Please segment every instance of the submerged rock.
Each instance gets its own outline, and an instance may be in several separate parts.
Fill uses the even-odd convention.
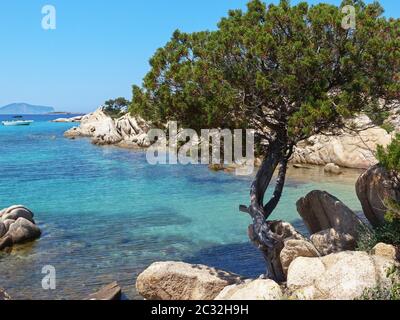
[[[247,281],[241,284],[235,284],[227,287],[223,289],[221,293],[214,300],[234,300],[238,301],[249,300],[283,300],[283,294],[282,290],[278,284],[272,280],[268,280],[258,279],[259,280]]]
[[[137,277],[136,287],[140,295],[149,300],[214,300],[222,290],[229,285],[242,283],[245,280],[239,275],[202,265],[193,265],[180,262],[158,262],[153,264]]]
[[[9,300],[11,300],[11,297],[6,293],[4,289],[0,288],[0,301]]]
[[[40,237],[41,233],[40,229],[36,225],[34,219],[33,220],[34,215],[29,209],[21,205],[17,205],[4,209],[0,212],[0,250],[5,250],[3,249],[9,248],[16,244],[19,244],[34,240]]]
[[[394,200],[396,202],[400,203],[400,188],[394,188],[393,183],[393,178],[387,170],[380,166],[377,165],[370,168],[360,176],[356,184],[356,189],[357,195],[360,201],[365,215],[371,224],[376,227],[383,223],[387,209],[384,202],[388,199]]]
[[[394,260],[378,256],[371,256],[364,252],[342,252],[319,258],[298,258],[289,266],[287,286],[294,296],[299,299],[322,300],[353,300],[361,297],[365,290],[375,288],[379,285],[390,285],[390,279],[387,278],[387,271],[396,264]]]
[[[110,284],[106,286],[105,286],[98,291],[94,293],[89,296],[88,300],[121,300],[121,292],[122,294],[121,288],[118,284],[117,282],[114,282]]]

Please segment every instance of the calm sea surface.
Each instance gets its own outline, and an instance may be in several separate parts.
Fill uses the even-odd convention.
[[[239,178],[229,174],[212,172],[203,166],[152,166],[146,163],[145,153],[110,147],[96,147],[86,139],[69,140],[63,137],[63,132],[75,124],[53,123],[48,121],[61,116],[25,116],[36,121],[33,125],[25,127],[10,127],[0,126],[0,209],[15,204],[25,204],[36,214],[35,218],[43,232],[41,239],[31,244],[15,248],[11,254],[0,254],[0,285],[15,299],[82,299],[103,285],[116,280],[122,285],[127,298],[138,298],[134,286],[137,275],[154,261],[167,260],[180,260],[193,263],[201,263],[233,271],[248,276],[257,276],[264,272],[263,260],[248,241],[246,231],[250,221],[247,215],[238,212],[239,204],[248,204],[248,195],[251,178]],[[354,182],[359,172],[351,171],[340,177],[325,177],[320,169],[308,170],[292,170],[282,201],[273,218],[287,220],[302,228],[294,203],[311,190],[322,189],[331,192],[355,210],[361,209],[354,192]],[[41,288],[42,268],[45,264],[56,267],[57,289],[53,291],[46,291]],[[7,120],[11,116],[0,116],[0,121]]]

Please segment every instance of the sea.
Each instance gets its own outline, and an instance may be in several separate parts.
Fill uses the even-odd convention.
[[[43,233],[39,240],[25,245],[14,247],[11,253],[0,253],[0,285],[15,299],[83,299],[106,284],[116,281],[122,286],[125,299],[141,299],[135,288],[136,277],[150,264],[157,261],[181,261],[198,264],[203,264],[230,271],[249,277],[257,277],[265,272],[265,265],[261,256],[248,240],[247,228],[251,221],[248,215],[239,212],[239,205],[249,203],[249,190],[253,177],[240,177],[222,172],[211,171],[204,165],[150,165],[146,160],[146,152],[129,150],[116,147],[101,147],[92,145],[89,139],[65,139],[63,133],[77,123],[52,123],[53,118],[71,117],[75,115],[41,115],[23,117],[28,120],[35,120],[31,126],[9,127],[0,125],[0,209],[16,204],[23,204],[34,212],[36,221]],[[336,196],[357,212],[361,207],[356,197],[354,184],[361,171],[351,169],[340,176],[325,176],[321,168],[290,169],[286,187],[281,201],[272,218],[291,222],[303,232],[307,232],[296,210],[296,201],[312,190],[326,190]],[[56,274],[56,289],[47,291],[41,286],[49,266],[54,267]],[[12,116],[0,116],[0,121],[11,120]]]

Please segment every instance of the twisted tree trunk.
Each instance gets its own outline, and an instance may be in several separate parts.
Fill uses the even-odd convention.
[[[282,283],[285,279],[279,256],[284,244],[284,240],[287,236],[287,231],[282,228],[281,222],[277,221],[268,221],[268,219],[278,204],[280,200],[285,182],[288,162],[292,154],[293,146],[277,138],[269,144],[264,160],[252,185],[250,194],[251,198],[251,202],[249,207],[241,206],[240,210],[249,214],[254,222],[248,228],[249,238],[253,243],[262,253],[267,265],[267,270],[266,277]],[[278,176],[272,198],[264,205],[264,199],[265,193],[270,184],[274,174],[279,166]]]

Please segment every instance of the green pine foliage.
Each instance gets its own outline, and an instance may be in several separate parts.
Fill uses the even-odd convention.
[[[103,108],[103,112],[104,112],[108,115],[113,118],[118,118],[122,116],[126,113],[128,112],[128,108],[130,104],[130,101],[122,97],[119,97],[119,98],[107,100],[104,105]]]
[[[382,15],[384,11],[378,2],[367,4],[360,0],[345,0],[338,6],[322,3],[313,5],[303,2],[293,5],[287,0],[282,0],[277,4],[266,4],[260,0],[250,0],[246,11],[232,10],[220,20],[216,30],[190,33],[175,31],[170,41],[163,47],[158,49],[150,61],[151,69],[144,79],[142,86],[133,86],[133,99],[129,109],[132,114],[139,115],[157,125],[162,125],[171,120],[178,121],[180,126],[197,130],[211,128],[238,129],[254,129],[256,148],[265,159],[273,158],[271,170],[275,170],[291,152],[296,144],[318,133],[331,133],[345,126],[346,119],[364,111],[377,115],[375,120],[382,124],[392,102],[400,98],[400,19],[386,18]],[[344,29],[342,23],[345,16],[341,10],[347,5],[355,6],[356,29]],[[256,186],[266,186],[264,182]],[[280,146],[270,150],[274,146]]]
[[[378,146],[377,153],[377,158],[382,166],[388,170],[391,171],[400,172],[400,134],[396,134],[396,135],[390,145],[385,148],[382,146]]]

